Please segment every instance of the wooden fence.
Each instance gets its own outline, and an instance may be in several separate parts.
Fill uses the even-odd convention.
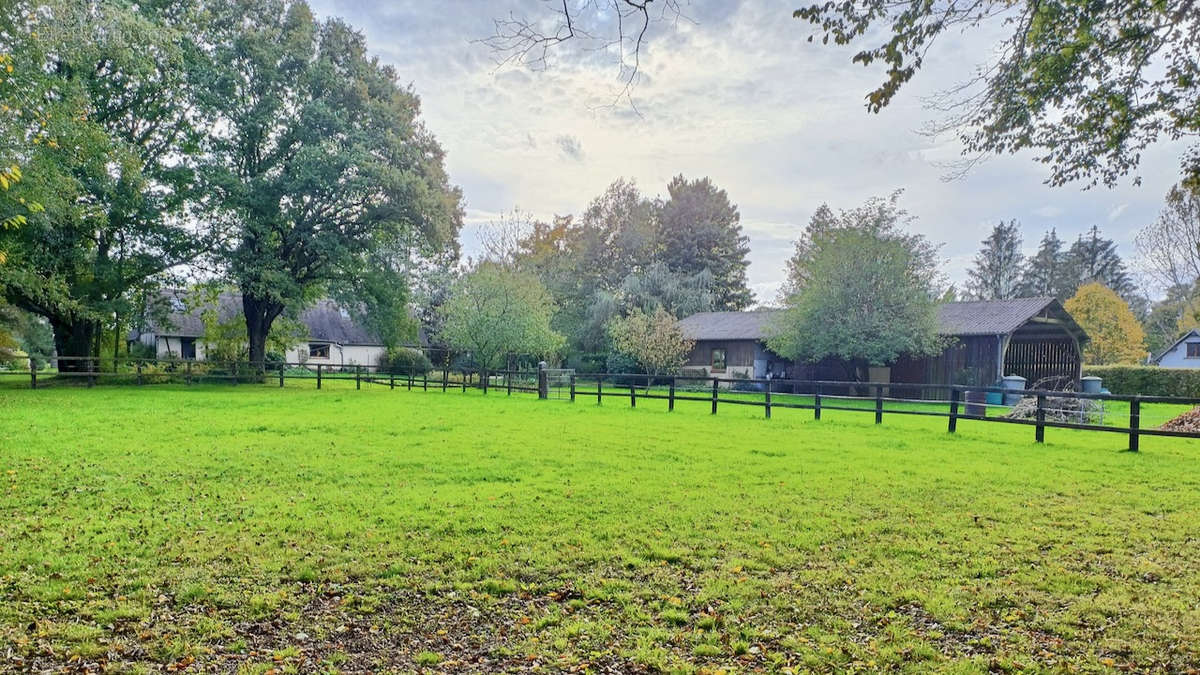
[[[948,433],[954,433],[960,420],[990,422],[1033,426],[1035,442],[1044,442],[1047,427],[1128,435],[1128,450],[1137,452],[1141,436],[1200,438],[1200,432],[1176,431],[1145,427],[1142,422],[1144,404],[1200,405],[1200,398],[1192,398],[1010,389],[1006,388],[931,384],[670,376],[652,377],[642,374],[571,374],[562,380],[568,401],[619,399],[636,408],[639,400],[663,400],[671,412],[679,401],[708,403],[712,415],[723,405],[759,406],[768,420],[777,408],[810,410],[818,421],[825,410],[873,414],[875,423],[882,424],[885,415],[914,415],[946,418]],[[548,399],[550,387],[545,371],[489,371],[443,369],[421,373],[385,372],[374,366],[303,363],[254,364],[247,362],[217,362],[164,359],[58,357],[58,372],[0,371],[0,376],[27,377],[31,389],[47,385],[46,378],[82,381],[89,387],[108,380],[140,385],[163,381],[190,384],[209,382],[276,384],[282,388],[288,380],[310,381],[320,390],[327,381],[353,381],[357,390],[365,384],[412,390],[467,391],[533,393]],[[1126,425],[1098,424],[1084,418],[1077,422],[1047,419],[1048,413],[1057,412],[1046,403],[1052,398],[1129,403]],[[1033,419],[989,416],[987,394],[1012,399],[1036,399]],[[947,398],[930,401],[927,397],[931,391],[944,391]],[[916,393],[909,397],[892,395],[907,392]],[[888,407],[889,402],[905,405]]]

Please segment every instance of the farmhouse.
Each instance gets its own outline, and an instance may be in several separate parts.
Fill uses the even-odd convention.
[[[300,323],[307,328],[307,337],[286,352],[285,359],[290,363],[306,363],[342,366],[358,365],[369,366],[377,365],[387,350],[381,341],[352,319],[348,313],[331,300],[321,300],[300,315]],[[163,320],[148,320],[142,328],[131,332],[129,339],[155,349],[156,357],[195,360],[205,360],[205,328],[200,309],[188,310],[176,294],[169,293],[164,296],[169,305],[169,311]],[[217,301],[217,317],[222,322],[238,319],[242,314],[241,295],[222,292]]]
[[[1150,361],[1155,365],[1167,368],[1200,368],[1200,331],[1193,329],[1184,334],[1168,347],[1156,356]]]
[[[903,358],[885,368],[872,369],[872,380],[908,383],[990,385],[1006,375],[1024,376],[1030,385],[1043,380],[1077,381],[1081,374],[1081,346],[1088,339],[1084,331],[1055,298],[1042,298],[944,303],[938,307],[938,332],[951,340],[945,350],[935,357]],[[685,366],[722,379],[762,377],[798,379],[854,379],[846,364],[831,360],[813,364],[792,362],[770,351],[765,344],[778,309],[743,312],[710,312],[691,315],[679,322],[685,335],[696,342]]]

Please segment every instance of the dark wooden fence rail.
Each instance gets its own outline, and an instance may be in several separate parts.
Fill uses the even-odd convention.
[[[657,376],[618,374],[571,374],[566,397],[573,403],[580,396],[602,403],[607,398],[627,399],[633,408],[639,400],[666,400],[668,411],[674,411],[678,401],[709,403],[711,414],[716,414],[720,405],[761,406],[768,420],[776,408],[810,410],[818,421],[823,410],[872,413],[876,424],[882,424],[884,415],[909,415],[947,418],[947,431],[954,434],[960,420],[1035,426],[1035,442],[1044,442],[1046,427],[1126,434],[1129,450],[1137,452],[1141,436],[1200,438],[1200,432],[1172,431],[1142,427],[1142,404],[1200,405],[1200,398],[1192,398],[1008,389],[999,387],[844,381]],[[263,364],[170,359],[55,357],[59,371],[41,374],[61,378],[83,378],[89,388],[102,381],[122,380],[143,386],[150,379],[181,380],[189,386],[197,382],[221,381],[284,385],[287,380],[313,381],[318,390],[328,381],[354,381],[357,390],[364,384],[411,390],[475,390],[534,393],[546,399],[549,387],[544,371],[443,369],[420,373],[387,372],[372,366],[304,362]],[[1127,426],[1047,420],[1047,398],[1127,402],[1130,406]],[[979,399],[990,393],[1011,397],[1037,399],[1034,419],[987,416],[986,409],[990,405]],[[0,371],[0,376],[28,377],[30,388],[39,388],[38,370],[24,371]],[[891,402],[914,404],[945,403],[949,410],[884,406]],[[929,400],[928,393],[945,391],[948,398]],[[915,392],[915,396],[892,396],[892,392]],[[791,396],[804,396],[806,401],[787,400]],[[873,405],[848,405],[850,401]]]

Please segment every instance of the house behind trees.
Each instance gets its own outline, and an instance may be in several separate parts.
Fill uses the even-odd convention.
[[[305,332],[283,355],[287,363],[306,363],[336,366],[376,366],[386,354],[386,346],[367,329],[354,320],[345,309],[328,299],[318,302],[300,314],[299,321]],[[144,325],[130,333],[128,340],[153,348],[156,358],[169,359],[206,360],[206,326],[202,314],[204,307],[188,308],[178,295],[167,293],[165,297],[170,307],[164,318],[147,320]],[[216,319],[222,323],[243,321],[241,296],[234,293],[221,293],[215,302]],[[239,323],[241,334],[244,339],[244,324]]]

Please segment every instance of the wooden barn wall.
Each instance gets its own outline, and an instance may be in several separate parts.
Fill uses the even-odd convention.
[[[756,340],[702,340],[696,342],[694,347],[688,358],[687,366],[711,366],[711,353],[714,348],[724,348],[726,352],[726,361],[727,367],[752,367],[754,362]]]
[[[996,372],[998,349],[996,336],[967,336],[956,338],[940,355],[921,358],[903,357],[892,366],[891,378],[893,382],[942,384],[991,385],[996,378]],[[946,391],[921,392],[921,396],[944,398]],[[916,395],[917,391],[902,393],[898,390],[896,395]]]

